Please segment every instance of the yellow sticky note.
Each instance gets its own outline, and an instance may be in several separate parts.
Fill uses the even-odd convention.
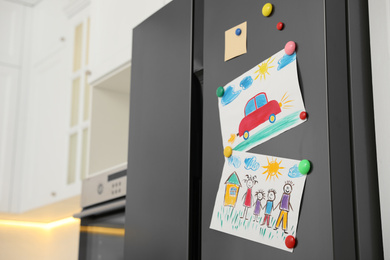
[[[225,32],[225,61],[229,60],[233,58],[246,53],[247,51],[247,22],[243,22],[243,23],[236,26],[226,31]],[[237,29],[241,29],[238,36]]]

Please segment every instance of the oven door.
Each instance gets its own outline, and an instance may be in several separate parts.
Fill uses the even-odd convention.
[[[125,205],[125,198],[120,199],[97,206],[93,206],[83,210],[82,212],[73,216],[81,219],[79,249],[79,260],[120,260],[124,259],[124,249]]]

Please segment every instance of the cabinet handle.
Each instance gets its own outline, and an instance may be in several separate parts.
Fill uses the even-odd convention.
[[[61,42],[65,42],[66,38],[65,40],[65,37],[61,37],[60,40]]]

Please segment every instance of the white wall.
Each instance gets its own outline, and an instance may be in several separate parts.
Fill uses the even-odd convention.
[[[372,71],[375,119],[376,137],[379,183],[381,207],[382,226],[383,240],[385,259],[390,259],[390,208],[389,206],[390,192],[390,119],[388,113],[390,102],[390,11],[390,0],[369,0],[370,31],[371,45]]]

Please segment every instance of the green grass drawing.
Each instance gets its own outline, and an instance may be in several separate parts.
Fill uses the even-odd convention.
[[[255,231],[262,237],[268,240],[278,239],[282,239],[284,241],[286,237],[290,234],[295,235],[294,225],[288,228],[289,232],[286,235],[284,232],[281,228],[282,228],[282,222],[277,230],[274,230],[275,224],[276,226],[277,219],[272,216],[270,218],[270,224],[271,228],[269,228],[265,225],[261,225],[263,220],[264,216],[260,217],[258,222],[253,220],[255,216],[251,215],[247,220],[240,217],[243,216],[243,211],[230,207],[221,206],[220,210],[217,213],[217,217],[220,222],[222,229],[226,224],[231,228],[233,235],[235,231],[249,230],[247,231]]]

